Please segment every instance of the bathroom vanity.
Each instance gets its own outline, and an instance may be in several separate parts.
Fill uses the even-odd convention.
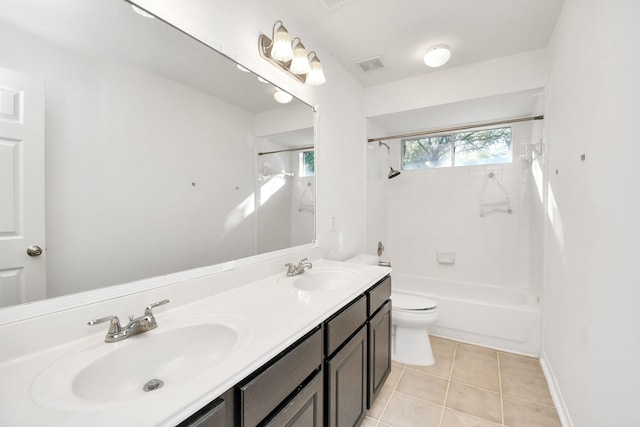
[[[322,260],[315,257],[312,269],[294,277],[286,277],[283,265],[291,259],[275,259],[254,265],[180,281],[145,291],[88,304],[82,304],[12,322],[0,322],[0,338],[6,346],[0,358],[0,376],[4,385],[0,390],[0,425],[239,426],[269,425],[324,426],[357,426],[390,372],[390,301],[391,281],[388,268]],[[87,326],[88,320],[127,313],[136,313],[150,303],[166,299],[171,302],[153,310],[158,328],[117,342],[104,343],[108,325]],[[156,388],[154,380],[161,380],[163,385]],[[150,383],[152,391],[142,391]]]
[[[386,276],[295,343],[231,389],[183,422],[180,426],[274,426],[291,425],[316,427],[327,426],[334,427],[359,425],[391,370],[390,343],[391,319],[390,310],[391,278]]]

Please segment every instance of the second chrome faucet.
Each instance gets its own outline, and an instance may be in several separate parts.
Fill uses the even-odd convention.
[[[122,327],[117,316],[109,316],[98,319],[92,320],[87,323],[90,326],[109,321],[110,325],[104,341],[109,343],[123,340],[131,336],[148,331],[157,327],[157,322],[153,314],[152,309],[155,307],[169,303],[169,299],[150,304],[146,307],[143,315],[136,318],[133,315],[129,316],[129,323]]]
[[[295,276],[304,273],[305,268],[310,269],[312,268],[312,263],[306,258],[302,258],[295,267],[291,262],[284,265],[287,269],[286,276],[289,277]]]

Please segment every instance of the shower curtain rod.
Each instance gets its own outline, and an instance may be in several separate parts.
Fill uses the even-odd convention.
[[[292,148],[279,150],[266,152],[259,152],[258,155],[260,156],[264,155],[273,154],[284,152],[296,151],[313,149],[316,147],[312,146],[301,146],[299,147],[294,147]]]
[[[432,130],[417,132],[394,135],[377,138],[369,138],[366,142],[373,142],[394,139],[436,134],[442,133],[476,128],[481,127],[492,126],[513,123],[526,121],[541,120],[545,119],[543,115],[535,116],[518,118],[484,123],[469,125],[465,125],[441,129]]]

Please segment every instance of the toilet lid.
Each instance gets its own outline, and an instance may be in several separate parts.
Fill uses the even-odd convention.
[[[437,303],[434,301],[424,297],[416,295],[412,295],[391,293],[391,297],[392,303],[394,308],[406,310],[432,310],[437,308]]]

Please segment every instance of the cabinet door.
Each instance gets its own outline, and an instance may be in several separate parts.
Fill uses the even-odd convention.
[[[353,427],[358,426],[364,417],[366,409],[367,383],[366,379],[367,371],[367,329],[364,325],[356,335],[351,338],[343,348],[327,361],[327,377],[326,386],[328,394],[327,401],[328,427]]]
[[[391,301],[387,301],[379,311],[369,320],[368,325],[369,363],[368,364],[368,384],[367,407],[370,408],[375,398],[382,387],[391,370],[391,342],[390,338],[391,328]]]
[[[278,412],[264,425],[268,427],[323,427],[323,391],[322,372],[320,372],[305,386]]]

